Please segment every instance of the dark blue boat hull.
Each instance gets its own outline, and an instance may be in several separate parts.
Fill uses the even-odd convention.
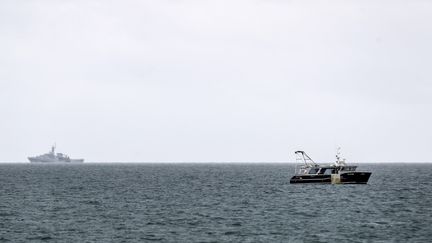
[[[371,175],[371,172],[347,172],[345,173],[341,173],[340,176],[340,183],[343,184],[367,184],[368,181]],[[331,175],[330,175],[305,174],[307,175],[297,175],[293,176],[290,180],[290,183],[324,183],[330,184],[331,182]]]

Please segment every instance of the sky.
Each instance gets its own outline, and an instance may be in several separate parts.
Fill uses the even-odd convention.
[[[332,162],[338,146],[349,162],[432,162],[432,2],[424,0],[358,0],[322,1],[302,0],[128,0],[119,1],[97,0],[0,0],[0,162],[25,162],[27,157],[47,152],[53,143],[57,144],[58,151],[93,162],[284,162],[295,161],[294,150],[304,150],[317,162]]]

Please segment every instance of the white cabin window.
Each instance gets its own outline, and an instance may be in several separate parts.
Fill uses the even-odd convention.
[[[310,169],[308,174],[317,174],[317,173],[319,169],[317,168],[313,168],[311,169]]]
[[[332,173],[332,169],[326,169],[324,173],[326,175],[331,175]]]

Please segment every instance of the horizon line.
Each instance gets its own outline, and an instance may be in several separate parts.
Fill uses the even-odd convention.
[[[302,164],[304,163],[299,163],[292,161],[91,161],[80,163],[76,163],[62,162],[58,163],[54,162],[47,162],[33,163],[26,161],[0,161],[0,164],[14,164],[12,163],[19,164],[77,164],[106,164],[119,163],[142,164],[170,164],[168,163],[177,164],[186,164],[190,163],[197,164],[207,164],[211,163],[220,164],[262,164],[266,163],[285,164]],[[372,162],[361,161],[359,162],[349,162],[348,164],[366,163],[370,164],[385,163],[432,163],[432,161],[378,161]],[[327,164],[332,162],[324,162],[318,164]]]

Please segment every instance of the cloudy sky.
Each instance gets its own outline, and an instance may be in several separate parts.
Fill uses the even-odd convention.
[[[294,161],[293,151],[300,149],[306,151],[317,161],[333,160],[336,147],[341,146],[348,161],[432,161],[432,2],[424,0],[299,1],[265,0],[131,0],[116,1],[96,0],[31,1],[0,0],[0,161],[26,161],[27,156],[44,153],[56,141],[59,151],[91,161],[234,161]]]

